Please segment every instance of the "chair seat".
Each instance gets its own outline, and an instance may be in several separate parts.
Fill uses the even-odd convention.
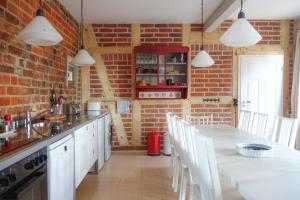
[[[220,181],[222,190],[223,200],[245,200],[245,199],[237,190],[227,179],[220,175]]]

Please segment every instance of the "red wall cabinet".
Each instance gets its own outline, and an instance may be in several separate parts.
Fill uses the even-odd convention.
[[[135,48],[135,57],[134,61],[136,93],[136,99],[183,99],[187,98],[188,88],[188,59],[189,47],[147,47],[139,46]]]

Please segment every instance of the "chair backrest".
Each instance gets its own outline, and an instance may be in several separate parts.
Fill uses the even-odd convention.
[[[272,138],[272,141],[277,143],[280,144],[287,146],[291,148],[295,148],[295,144],[296,140],[298,125],[298,119],[293,118],[277,117],[275,120]]]
[[[188,115],[185,116],[185,120],[189,122],[190,124],[197,125],[202,124],[204,125],[209,124],[213,124],[213,114],[209,114],[211,115],[196,116],[192,116]]]
[[[166,115],[168,130],[169,135],[170,143],[173,147],[174,144],[174,134],[172,122],[173,113],[169,112],[167,112]]]
[[[250,127],[250,131],[253,135],[257,135],[266,138],[267,136],[267,134],[266,129],[268,120],[268,116],[267,114],[263,114],[255,112],[254,111],[252,122]]]
[[[249,131],[249,125],[251,120],[252,114],[252,112],[251,111],[241,110],[240,112],[238,126],[239,129],[245,131]]]
[[[216,157],[212,140],[213,139],[203,136],[196,132],[195,139],[193,143],[195,150],[196,157],[195,162],[198,170],[195,172],[197,173],[195,178],[198,185],[200,185],[201,191],[202,199],[209,200],[222,200],[222,193],[217,164]]]

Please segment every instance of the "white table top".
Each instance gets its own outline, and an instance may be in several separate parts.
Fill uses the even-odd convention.
[[[252,136],[244,132],[232,127],[224,126],[215,127],[209,126],[199,126],[200,133],[209,137],[213,138],[218,165],[221,174],[225,176],[232,184],[236,186],[240,193],[248,200],[300,200],[300,151],[289,149],[291,148],[269,143],[264,139]],[[236,146],[240,143],[251,143],[267,143],[273,147],[274,156],[271,158],[252,158],[244,157],[238,154]]]

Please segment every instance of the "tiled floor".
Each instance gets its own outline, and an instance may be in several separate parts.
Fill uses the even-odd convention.
[[[146,156],[146,152],[137,151],[132,152],[113,152],[111,159],[105,165],[101,172],[97,175],[88,175],[78,188],[77,193],[77,200],[178,200],[178,194],[172,191],[171,180],[168,174],[169,172],[169,161],[170,157],[161,156],[155,157]]]

